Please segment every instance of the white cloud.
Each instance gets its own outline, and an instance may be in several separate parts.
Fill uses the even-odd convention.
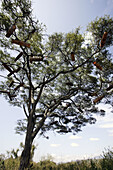
[[[102,124],[98,126],[101,128],[113,128],[113,123],[110,123],[106,124]]]
[[[81,139],[83,137],[79,136],[76,136],[72,135],[68,138],[73,139]]]
[[[61,145],[59,144],[50,144],[51,147],[59,147]]]
[[[89,138],[89,140],[94,141],[98,141],[100,139],[98,138]]]
[[[71,143],[71,146],[73,147],[77,147],[80,146],[76,143]]]

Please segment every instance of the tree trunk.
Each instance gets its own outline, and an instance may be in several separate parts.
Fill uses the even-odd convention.
[[[30,161],[31,148],[32,144],[29,142],[28,141],[26,145],[25,143],[25,147],[21,155],[20,164],[19,170],[25,170],[25,168],[28,168]]]
[[[25,143],[24,149],[21,155],[20,161],[20,165],[19,170],[24,170],[29,167],[31,155],[31,149],[33,141],[39,131],[43,125],[46,119],[46,116],[44,117],[40,120],[38,125],[36,129],[35,130],[34,132],[33,129],[34,131],[35,122],[33,118],[33,114],[32,112],[29,116],[28,120],[27,129]]]
[[[25,168],[28,168],[30,161],[31,153],[31,149],[33,140],[32,136],[34,125],[33,117],[31,114],[28,119],[27,131],[26,134],[25,143],[24,150],[22,152],[20,160],[20,165],[19,170],[25,170]]]

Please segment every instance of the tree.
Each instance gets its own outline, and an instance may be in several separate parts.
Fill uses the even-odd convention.
[[[21,155],[20,164],[20,170],[23,170],[29,166],[32,144],[37,134],[45,136],[46,131],[52,130],[61,134],[71,133],[75,134],[80,131],[82,126],[85,126],[87,123],[94,124],[96,120],[91,113],[98,112],[98,108],[94,105],[102,99],[102,98],[112,96],[111,92],[108,87],[112,85],[112,73],[113,65],[110,52],[107,47],[112,45],[113,36],[112,32],[113,23],[113,19],[108,16],[98,19],[90,24],[87,30],[91,32],[90,40],[91,38],[93,40],[87,44],[85,38],[80,32],[80,28],[78,28],[74,31],[66,34],[60,33],[56,33],[49,36],[46,42],[44,41],[45,36],[43,32],[44,26],[39,23],[39,21],[33,18],[31,4],[30,0],[10,0],[12,1],[2,0],[2,6],[0,14],[0,41],[1,45],[0,52],[0,67],[1,71],[5,71],[6,75],[0,75],[4,78],[0,85],[0,93],[3,94],[6,99],[11,105],[23,108],[26,118],[25,120],[19,120],[17,125],[16,132],[19,133],[26,132],[25,145]],[[103,35],[105,31],[108,33],[108,38]],[[104,42],[104,46],[102,48],[102,42]],[[104,19],[106,22],[102,22]],[[91,26],[95,26],[95,29]],[[108,40],[110,36],[110,40]]]

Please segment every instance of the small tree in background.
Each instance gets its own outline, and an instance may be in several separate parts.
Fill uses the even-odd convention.
[[[2,0],[2,6],[0,14],[0,41],[1,45],[0,50],[0,67],[1,71],[7,71],[7,76],[1,75],[3,79],[0,84],[0,93],[3,94],[6,99],[11,105],[23,108],[26,118],[25,120],[18,120],[16,131],[18,133],[26,132],[25,145],[21,155],[20,164],[20,170],[23,170],[29,166],[32,144],[37,134],[45,136],[45,133],[51,130],[61,134],[71,133],[75,134],[80,131],[82,126],[84,126],[88,123],[92,124],[96,121],[91,114],[99,110],[93,105],[105,98],[110,100],[112,96],[112,75],[113,65],[110,52],[108,47],[113,44],[113,19],[108,16],[97,19],[88,26],[88,30],[91,34],[89,39],[91,39],[91,43],[86,44],[86,39],[80,34],[80,30],[78,27],[75,31],[66,34],[60,33],[56,33],[48,37],[48,39],[45,43],[43,33],[44,27],[39,22],[33,18],[31,4],[30,0]]]

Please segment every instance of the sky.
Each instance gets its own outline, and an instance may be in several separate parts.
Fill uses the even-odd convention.
[[[49,140],[37,136],[34,142],[34,144],[38,145],[35,153],[34,160],[37,162],[42,159],[47,158],[49,154],[53,157],[55,162],[65,162],[80,159],[85,159],[101,155],[104,150],[108,148],[113,148],[113,114],[111,111],[111,106],[107,105],[102,105],[101,103],[100,108],[105,108],[106,112],[106,116],[104,117],[96,116],[97,120],[96,124],[92,125],[88,125],[82,128],[82,132],[79,132],[75,137],[71,134],[64,135],[60,135],[50,132],[47,135],[49,136]],[[67,33],[73,30],[79,26],[81,26],[81,32],[85,31],[88,24],[97,17],[101,17],[108,13],[113,18],[113,0],[32,0],[32,4],[33,12],[34,16],[42,23],[46,25],[47,30],[47,34],[51,34],[55,32],[62,32]],[[16,127],[16,123],[18,119],[24,118],[23,111],[19,108],[10,106],[0,94],[0,115],[1,113],[0,122],[0,154],[10,150],[14,148],[15,149],[19,147],[20,142],[24,142],[24,135],[22,136],[15,134],[14,128]]]

